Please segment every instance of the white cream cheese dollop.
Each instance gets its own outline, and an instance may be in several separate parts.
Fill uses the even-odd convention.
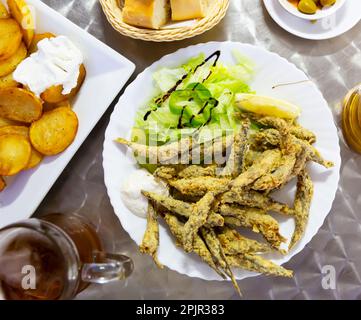
[[[146,218],[147,216],[148,201],[141,193],[142,190],[153,192],[163,195],[168,196],[169,194],[168,190],[165,183],[157,181],[149,172],[143,169],[139,169],[131,174],[124,183],[122,187],[121,192],[122,199],[127,208],[137,216],[142,218]]]
[[[79,68],[83,61],[83,56],[81,51],[65,36],[56,36],[58,37],[43,39],[37,44],[38,50],[20,63],[13,74],[14,79],[18,82],[28,87],[33,93],[39,97],[45,90],[53,86],[59,85],[63,86],[62,94],[66,95],[70,93],[72,89],[76,87],[79,74]]]

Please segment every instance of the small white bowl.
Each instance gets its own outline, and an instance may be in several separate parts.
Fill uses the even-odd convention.
[[[317,20],[322,19],[329,16],[333,14],[338,10],[345,4],[346,0],[337,0],[335,4],[331,6],[324,7],[324,8],[319,10],[314,14],[305,14],[301,12],[291,3],[287,0],[279,0],[279,2],[286,11],[297,17],[308,20]]]

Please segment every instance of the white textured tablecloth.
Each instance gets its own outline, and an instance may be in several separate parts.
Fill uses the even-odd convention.
[[[186,46],[201,42],[229,40],[255,44],[275,52],[286,58],[303,70],[313,79],[323,93],[331,108],[336,110],[345,93],[357,83],[361,82],[361,23],[345,34],[335,39],[315,42],[301,39],[289,34],[274,23],[265,9],[261,0],[232,0],[227,16],[216,28],[200,36],[179,42],[159,44],[143,42],[124,37],[114,31],[107,21],[97,0],[43,0],[50,6],[105,43],[131,60],[137,65],[136,74],[164,55]],[[103,181],[102,156],[102,149],[104,134],[113,106],[108,111],[70,163],[36,212],[36,216],[52,212],[77,212],[91,217],[97,225],[109,251],[127,253],[135,262],[135,272],[128,280],[101,286],[91,286],[77,298],[90,299],[238,299],[231,284],[227,282],[210,282],[189,278],[167,269],[158,270],[147,256],[140,255],[135,244],[122,228],[111,207]],[[246,299],[361,299],[361,195],[361,157],[350,151],[345,145],[340,133],[342,156],[341,180],[333,208],[323,226],[308,246],[288,263],[287,267],[295,271],[295,276],[292,280],[261,276],[239,282]],[[336,289],[322,289],[322,270],[325,265],[332,265],[336,271]],[[335,111],[335,121],[339,122],[337,111]]]

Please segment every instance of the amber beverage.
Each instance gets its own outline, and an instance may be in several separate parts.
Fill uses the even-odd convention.
[[[132,262],[127,256],[103,253],[101,242],[93,226],[83,218],[75,215],[52,214],[40,219],[31,219],[12,225],[0,230],[0,280],[3,294],[5,299],[20,300],[45,300],[70,299],[83,290],[91,283],[104,283],[125,278],[132,272],[133,266]]]

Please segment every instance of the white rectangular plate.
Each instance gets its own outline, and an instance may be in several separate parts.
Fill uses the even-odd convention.
[[[77,113],[79,120],[79,129],[75,141],[66,151],[55,157],[47,157],[39,167],[19,174],[15,177],[8,179],[8,186],[6,190],[0,193],[0,228],[6,225],[31,216],[66,166],[129,78],[135,69],[134,64],[92,36],[43,3],[38,0],[27,0],[28,4],[34,7],[36,19],[36,33],[51,32],[55,34],[68,36],[78,47],[82,51],[87,72],[87,77],[73,105],[73,109]]]

